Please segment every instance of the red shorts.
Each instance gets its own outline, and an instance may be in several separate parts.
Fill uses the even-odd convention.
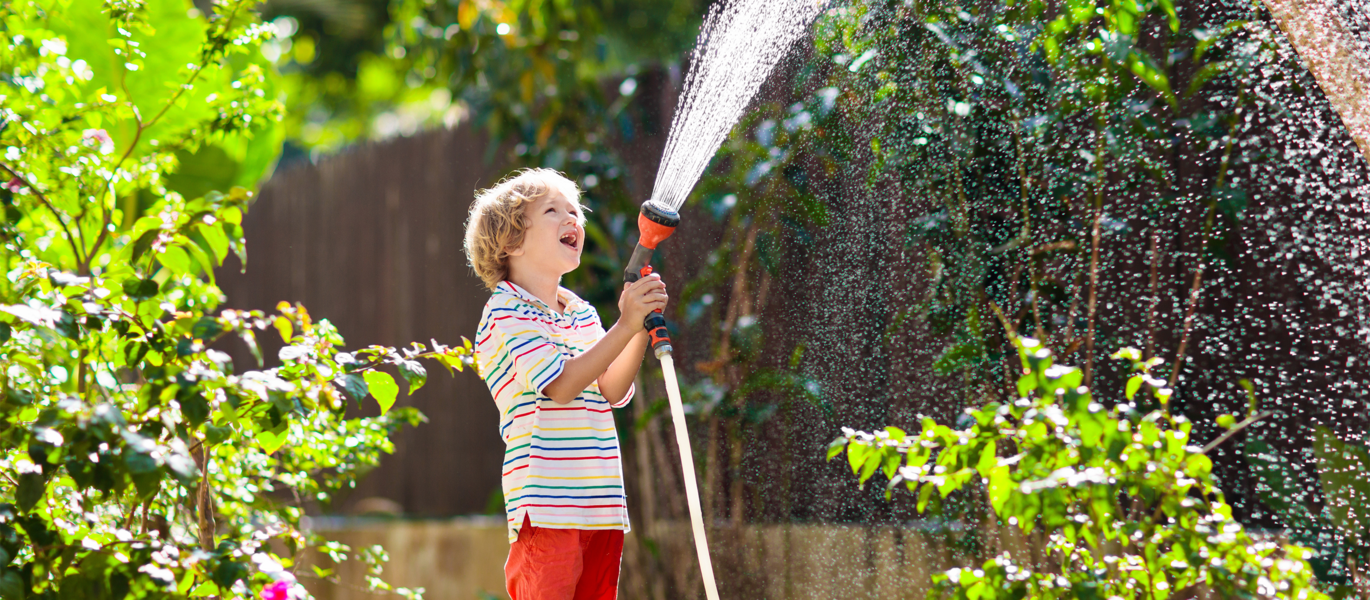
[[[517,540],[511,546],[505,570],[507,588],[512,600],[613,600],[617,598],[617,587],[625,532],[618,530],[599,531],[571,529],[555,529],[532,527],[526,514]]]

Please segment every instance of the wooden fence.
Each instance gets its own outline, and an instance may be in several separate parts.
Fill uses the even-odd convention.
[[[449,345],[473,335],[488,294],[467,265],[461,247],[464,224],[473,190],[496,182],[499,166],[484,164],[486,142],[466,127],[362,146],[320,163],[287,169],[267,182],[243,223],[250,255],[244,273],[237,264],[227,264],[219,278],[230,308],[266,309],[283,300],[303,303],[315,318],[327,318],[339,327],[352,349],[372,344],[397,345],[433,339]],[[339,508],[351,510],[369,498],[384,498],[399,504],[393,509],[415,515],[446,515],[480,512],[498,489],[503,450],[495,425],[499,419],[487,389],[473,372],[450,377],[444,372],[432,372],[425,389],[398,402],[418,407],[430,422],[398,435],[396,448]],[[361,509],[385,509],[387,503],[368,502]]]

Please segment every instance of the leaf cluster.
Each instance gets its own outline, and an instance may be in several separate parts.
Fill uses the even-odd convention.
[[[1234,518],[1211,474],[1210,445],[1201,447],[1191,437],[1191,422],[1164,409],[1171,392],[1134,349],[1116,355],[1131,360],[1136,373],[1127,387],[1127,397],[1105,406],[1082,383],[1082,370],[1055,363],[1051,352],[1031,338],[1020,338],[1017,345],[1023,367],[1017,386],[1018,399],[966,410],[969,426],[953,428],[925,418],[920,431],[908,434],[894,427],[873,433],[846,431],[830,445],[829,460],[843,454],[863,483],[884,472],[891,491],[901,484],[917,495],[919,511],[954,493],[978,490],[986,498],[993,520],[1029,535],[1039,531],[1047,559],[1038,565],[1021,553],[1010,550],[974,569],[953,569],[935,577],[934,597],[977,598],[1170,598],[1206,589],[1223,597],[1258,598],[1323,597],[1314,586],[1309,550],[1250,533]],[[1144,387],[1162,406],[1152,411],[1138,411],[1136,402]]]
[[[274,311],[222,309],[214,272],[232,252],[247,261],[242,221],[258,181],[279,154],[281,104],[275,93],[276,74],[258,52],[274,31],[259,21],[252,0],[218,2],[212,14],[200,14],[178,0],[107,2],[12,2],[0,4],[0,199],[3,210],[0,238],[0,476],[0,598],[145,598],[255,595],[269,582],[295,583],[309,551],[322,545],[334,560],[346,559],[349,550],[326,543],[301,525],[306,511],[324,507],[392,450],[393,434],[424,419],[413,407],[394,408],[399,388],[385,368],[396,368],[414,392],[426,382],[425,359],[459,371],[471,364],[470,343],[345,351],[343,336],[326,320],[315,320],[303,306],[281,302]],[[267,331],[280,336],[283,346],[267,369],[258,337]],[[256,369],[239,370],[226,350],[241,343],[255,359]],[[349,408],[348,396],[359,406],[370,395],[381,408],[375,417]],[[375,577],[371,588],[413,596],[422,591],[397,590]],[[366,551],[369,562],[382,563],[383,552]]]

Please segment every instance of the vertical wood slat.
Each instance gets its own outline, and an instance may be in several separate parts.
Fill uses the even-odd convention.
[[[349,350],[376,344],[399,346],[414,341],[460,344],[462,336],[473,337],[487,293],[471,271],[461,250],[464,221],[475,190],[492,184],[503,171],[483,162],[486,141],[466,126],[363,146],[317,164],[288,168],[268,181],[243,222],[250,256],[244,274],[236,260],[224,266],[218,280],[227,297],[226,308],[269,309],[281,300],[304,303],[314,318],[328,318],[347,339]],[[497,489],[503,448],[496,431],[497,414],[484,383],[470,370],[452,377],[430,362],[428,384],[412,397],[402,396],[397,405],[418,407],[431,421],[398,434],[395,454],[387,456],[334,511],[346,511],[367,497],[382,497],[398,503],[407,515],[434,516],[480,512]],[[271,367],[275,351],[268,334],[262,336]],[[377,411],[373,400],[368,400],[369,415]]]

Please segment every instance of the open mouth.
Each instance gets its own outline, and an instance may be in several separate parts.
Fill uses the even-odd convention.
[[[577,232],[571,232],[563,235],[560,239],[561,243],[572,249],[578,249],[579,238]]]

